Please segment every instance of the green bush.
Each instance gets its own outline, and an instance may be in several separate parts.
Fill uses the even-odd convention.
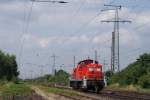
[[[28,86],[24,84],[17,84],[11,83],[7,83],[7,84],[0,86],[0,96],[11,96],[22,95],[22,96],[26,95],[30,95],[32,93],[32,89]]]
[[[62,70],[60,70],[56,72],[55,76],[53,76],[49,77],[49,80],[48,81],[52,83],[57,83],[68,84],[70,75],[64,71]]]
[[[116,73],[109,78],[108,83],[111,84],[119,83],[121,86],[128,85],[139,85],[144,88],[150,88],[150,73],[149,75],[150,71],[150,54],[144,54],[142,55],[137,59],[138,60],[129,65],[124,69],[121,72],[117,73]]]
[[[141,77],[140,78],[138,82],[139,85],[143,88],[149,88],[150,90],[150,73],[147,75],[145,75]]]
[[[43,84],[52,83],[57,83],[66,85],[70,82],[69,81],[70,74],[69,74],[63,70],[60,70],[56,71],[56,72],[54,76],[52,75],[47,75],[33,79],[34,80],[27,80],[25,81],[30,81],[38,83],[43,83],[41,84],[45,83]]]

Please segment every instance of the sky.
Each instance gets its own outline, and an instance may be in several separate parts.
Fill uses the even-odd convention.
[[[113,23],[102,23],[101,20],[112,20],[114,17],[114,12],[113,10],[102,12],[101,10],[109,8],[104,6],[104,4],[122,5],[122,9],[119,11],[119,15],[120,19],[125,20],[129,20],[133,23],[120,23],[120,57],[121,69],[125,68],[129,64],[136,60],[137,57],[142,54],[147,52],[148,54],[150,51],[150,35],[149,31],[150,23],[150,0],[63,0],[69,2],[65,4],[53,3],[43,3],[35,2],[33,3],[29,0],[0,0],[0,49],[5,52],[16,55],[16,57],[21,78],[28,78],[37,77],[45,74],[49,74],[52,72],[53,60],[52,56],[55,54],[56,56],[56,69],[63,69],[70,73],[73,68],[73,56],[76,56],[76,63],[80,61],[89,57],[94,60],[94,51],[97,50],[98,54],[98,60],[102,65],[105,59],[106,63],[105,70],[110,69],[110,62],[111,34],[113,30]]]

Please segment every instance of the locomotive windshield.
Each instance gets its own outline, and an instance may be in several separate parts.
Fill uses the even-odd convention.
[[[92,59],[88,59],[86,60],[81,61],[77,64],[84,64],[88,65],[89,64],[94,63],[98,64],[98,61],[90,60]]]

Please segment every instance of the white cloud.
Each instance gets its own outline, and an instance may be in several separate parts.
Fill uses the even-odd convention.
[[[90,44],[88,43],[96,44],[100,44],[105,42],[109,42],[107,41],[111,39],[109,37],[111,36],[108,36],[108,34],[96,35],[92,37],[87,35],[75,36],[56,36],[44,37],[40,37],[29,34],[28,34],[24,36],[26,44],[27,45],[31,45],[28,47],[33,47],[33,45],[37,45],[41,47],[42,48],[46,48],[50,45],[54,44],[55,42],[55,45],[60,44],[69,44],[73,45],[74,44],[79,44],[80,46],[80,43]]]
[[[92,39],[93,43],[98,44],[104,43],[105,42],[109,42],[111,35],[109,34],[104,34],[106,33],[96,36]]]
[[[129,31],[125,29],[121,29],[120,32],[120,45],[124,46],[125,47],[131,47],[129,48],[133,47],[132,48],[139,46],[137,45],[141,45],[141,40],[142,40],[139,35],[139,34],[132,32],[134,31]]]
[[[38,41],[40,42],[39,43],[41,46],[42,47],[44,48],[48,46],[49,42],[49,39],[42,39]]]

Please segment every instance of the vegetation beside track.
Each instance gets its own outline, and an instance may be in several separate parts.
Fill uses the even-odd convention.
[[[126,68],[119,72],[114,74],[111,72],[110,71],[106,72],[106,73],[108,80],[108,87],[106,88],[113,89],[126,90],[131,91],[148,92],[150,93],[150,54],[146,53],[142,55],[137,59],[138,60],[134,62],[129,65]]]
[[[31,95],[33,91],[32,90],[30,87],[24,84],[16,84],[12,83],[9,83],[5,84],[1,84],[0,87],[0,95],[1,97],[10,96],[22,96]]]
[[[3,52],[0,49],[0,100],[8,100],[8,98],[12,98],[19,97],[23,99],[23,98],[27,98],[31,97],[36,94],[33,94],[34,92],[30,87],[25,84],[21,83],[21,80],[18,79],[19,72],[18,70],[18,66],[17,64],[15,55],[11,55],[7,53]]]
[[[47,93],[51,93],[61,95],[70,96],[68,97],[78,96],[78,93],[75,91],[70,91],[63,89],[51,87],[43,86],[38,86],[39,88]]]
[[[140,86],[131,85],[121,86],[118,84],[111,84],[113,85],[109,85],[106,89],[107,90],[122,91],[126,91],[133,92],[145,93],[149,93],[150,95],[150,89],[141,88]]]
[[[56,71],[54,76],[50,75],[47,75],[40,77],[34,79],[26,80],[26,82],[38,84],[57,84],[68,85],[69,81],[70,74],[66,72],[63,70],[60,70]]]

